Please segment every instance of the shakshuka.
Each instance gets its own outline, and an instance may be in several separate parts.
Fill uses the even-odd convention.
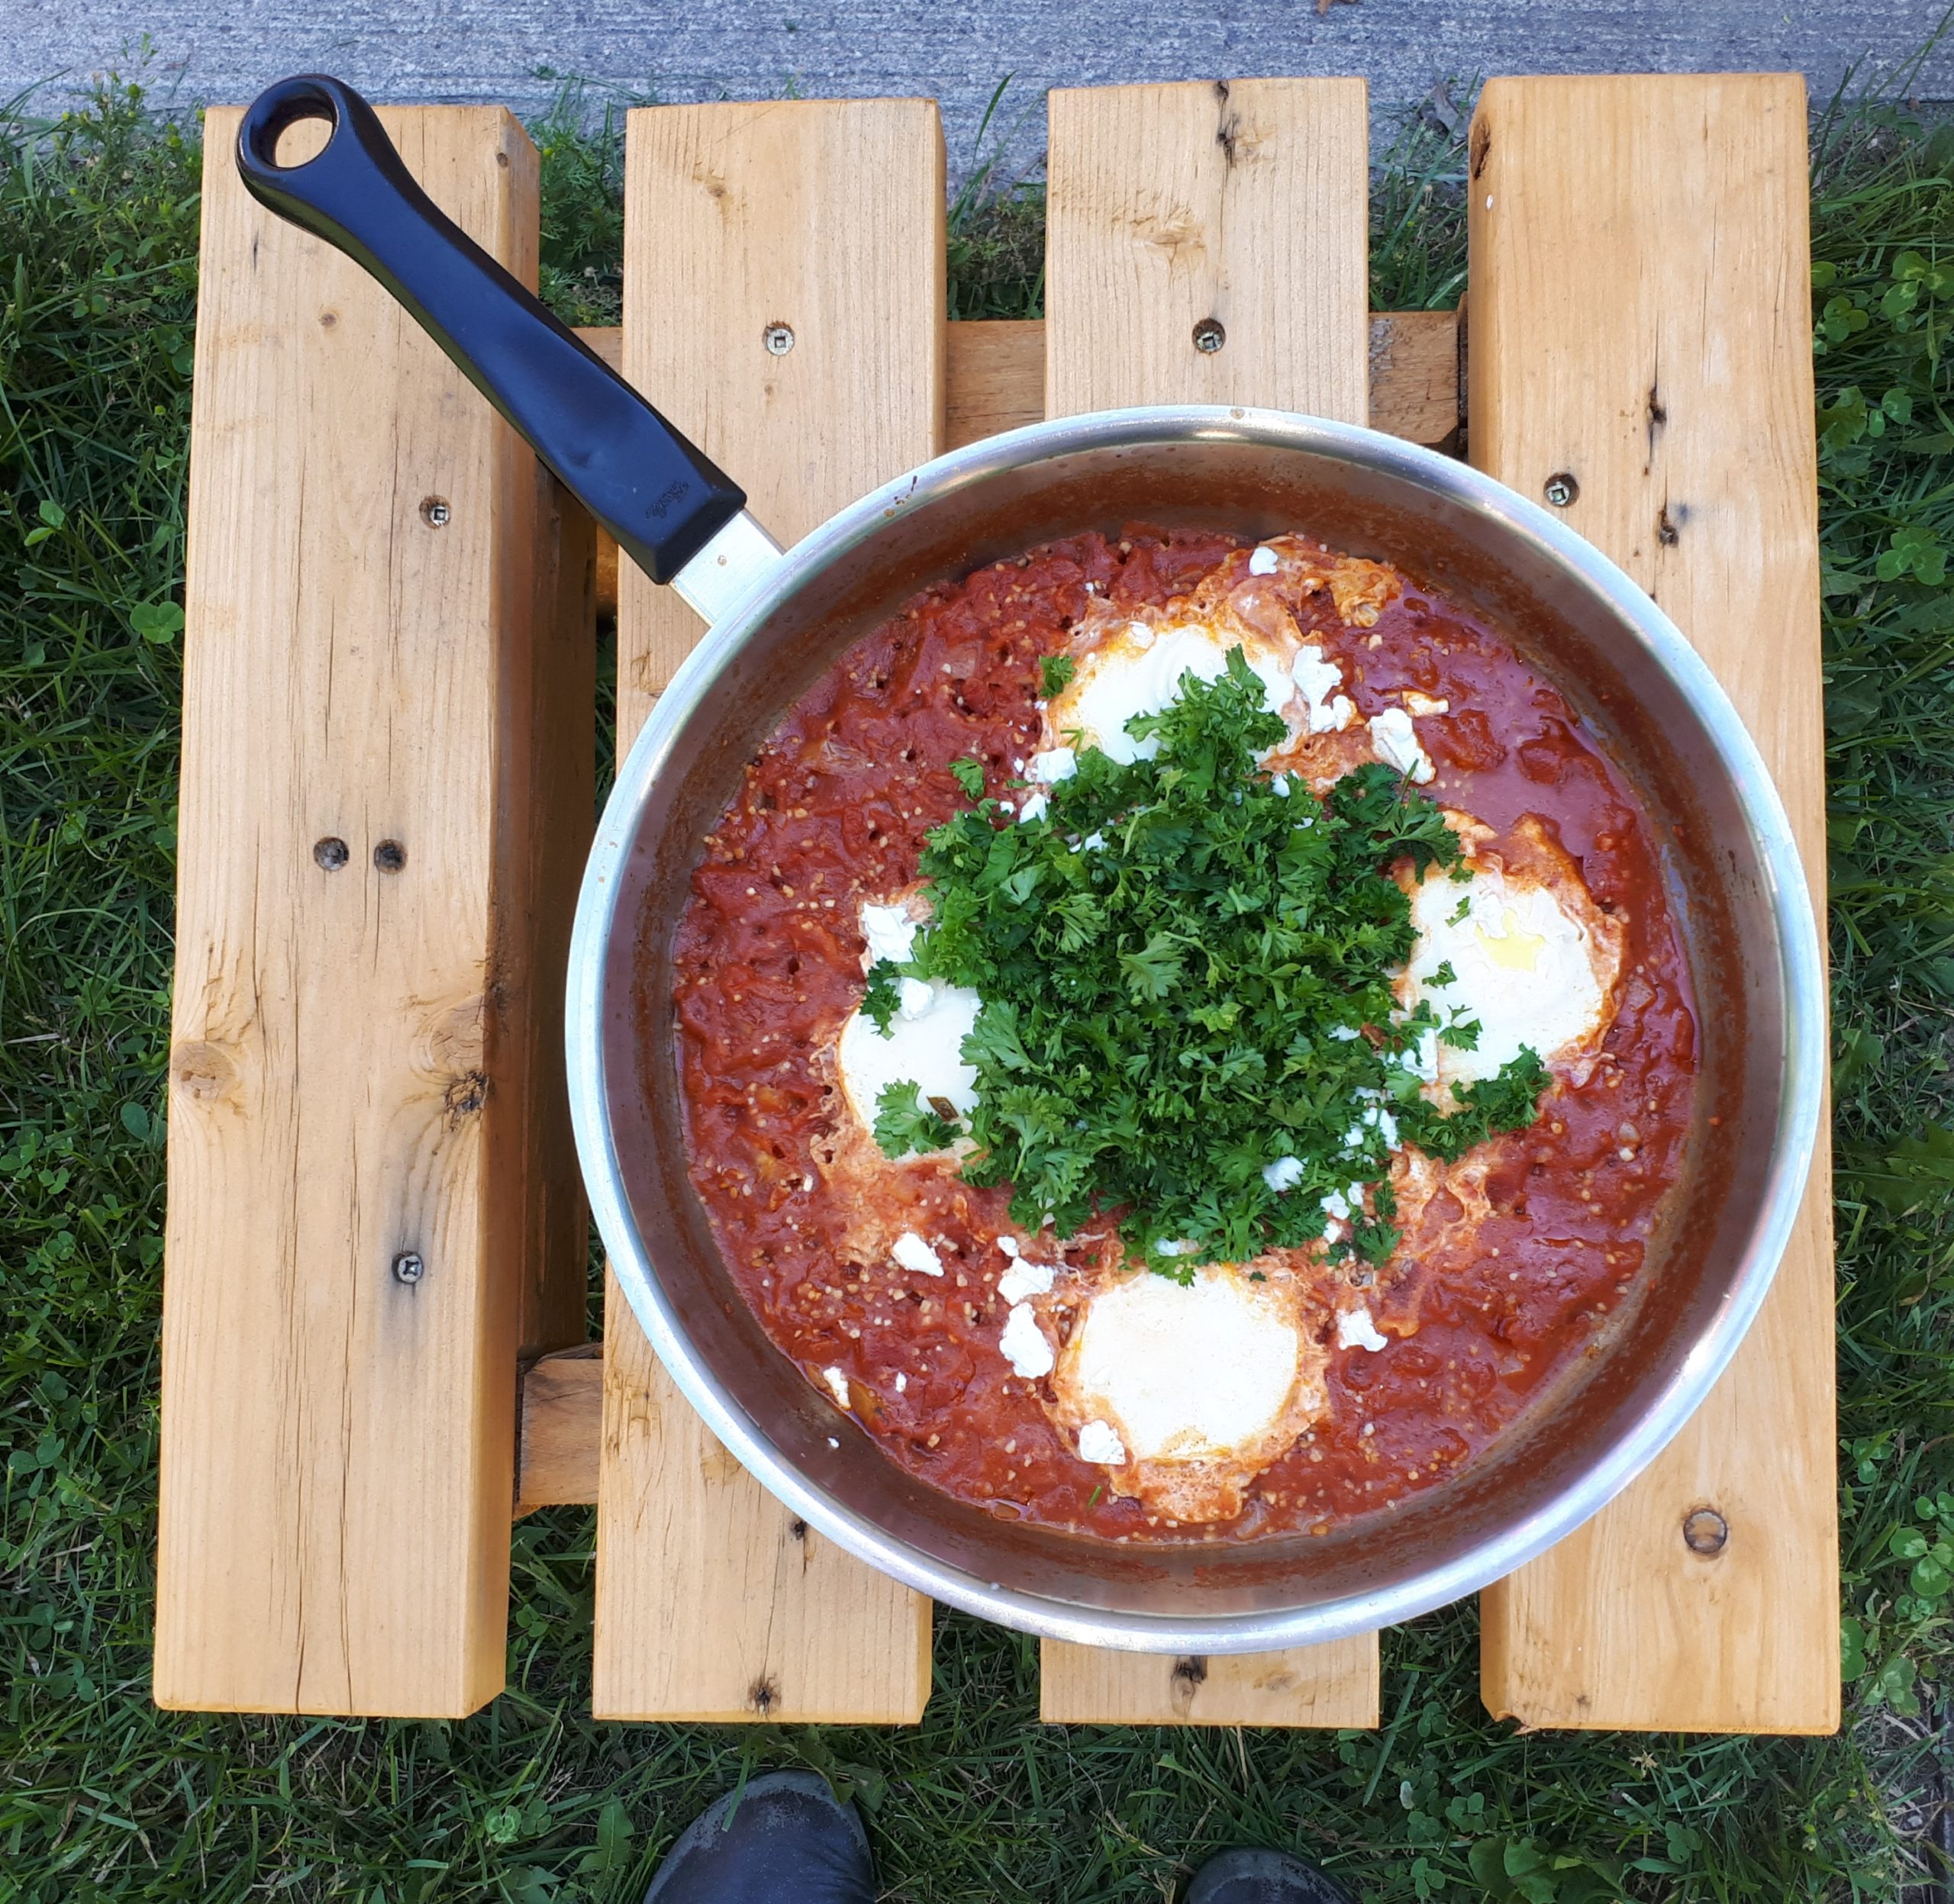
[[[742,1296],[836,1417],[930,1486],[990,1512],[1111,1540],[1239,1539],[1326,1529],[1446,1482],[1599,1345],[1607,1319],[1631,1298],[1682,1162],[1692,1117],[1698,1048],[1688,974],[1648,814],[1585,720],[1494,630],[1391,566],[1339,554],[1299,532],[1264,540],[1140,529],[1058,541],[929,591],[848,649],[779,723],[707,839],[676,937],[674,1014],[691,1176]],[[975,762],[995,827],[1027,824],[1091,748],[1130,762],[1152,744],[1129,726],[1223,673],[1238,648],[1288,736],[1259,756],[1307,823],[1342,777],[1378,761],[1441,810],[1459,851],[1449,868],[1398,867],[1416,939],[1392,981],[1396,1016],[1437,997],[1477,1021],[1470,1046],[1427,1039],[1420,1088],[1441,1110],[1525,1050],[1546,1066],[1536,1117],[1445,1161],[1401,1139],[1387,1107],[1365,1113],[1388,1145],[1384,1176],[1323,1194],[1321,1237],[1240,1261],[1140,1263],[1120,1239],[1119,1209],[1098,1210],[1071,1234],[1011,1219],[1011,1187],[966,1181],[967,1141],[891,1158],[873,1132],[892,1085],[950,1120],[972,1111],[979,1076],[965,1049],[985,1000],[956,984],[905,977],[894,1011],[863,1010],[870,968],[908,958],[933,913],[920,867],[929,834],[975,804]],[[1337,1246],[1379,1204],[1392,1210],[1398,1240],[1381,1262]],[[1300,1168],[1277,1155],[1261,1175],[1279,1195]]]

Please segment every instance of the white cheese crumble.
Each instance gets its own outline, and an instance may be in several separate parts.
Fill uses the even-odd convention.
[[[850,1406],[849,1387],[845,1374],[838,1366],[831,1365],[823,1369],[823,1376],[839,1407],[846,1411]]]
[[[1249,573],[1253,575],[1261,576],[1275,573],[1279,567],[1279,559],[1274,549],[1264,546],[1256,547],[1251,553],[1248,565]]]
[[[1046,817],[1049,810],[1049,803],[1046,794],[1042,792],[1036,792],[1027,797],[1017,813],[1018,823],[1027,823]]]
[[[907,1373],[898,1371],[894,1377],[894,1387],[898,1393],[905,1392],[908,1384]]]
[[[912,955],[918,924],[901,905],[885,906],[864,902],[861,909],[861,927],[867,942],[870,962],[906,962]]]
[[[1175,1240],[1162,1239],[1156,1241],[1155,1249],[1156,1254],[1169,1257],[1178,1257],[1194,1253],[1198,1248],[1198,1243],[1191,1240]]]
[[[1111,1466],[1124,1464],[1127,1452],[1117,1434],[1104,1421],[1095,1419],[1085,1423],[1079,1432],[1078,1447],[1080,1458],[1093,1464]]]
[[[1376,1328],[1367,1306],[1359,1305],[1339,1315],[1337,1346],[1346,1349],[1358,1346],[1373,1353],[1388,1347],[1388,1339]]]
[[[1027,1380],[1050,1374],[1056,1363],[1050,1342],[1038,1324],[1033,1311],[1029,1303],[1018,1301],[1011,1308],[1000,1338],[1000,1348],[1017,1375]]]
[[[1096,830],[1087,836],[1079,842],[1079,850],[1090,851],[1104,851],[1106,843],[1103,832]]]
[[[1411,716],[1403,707],[1391,707],[1370,718],[1368,723],[1375,755],[1419,784],[1430,781],[1435,774],[1433,763],[1417,738]]]
[[[999,1278],[997,1287],[1000,1297],[1009,1303],[1021,1303],[1030,1296],[1050,1293],[1056,1273],[1053,1266],[1039,1264],[1027,1259],[1014,1260]]]
[[[1072,776],[1076,770],[1076,751],[1068,745],[1033,752],[1026,769],[1027,778],[1052,785]]]
[[[1279,796],[1285,797],[1288,797],[1291,791],[1288,777],[1286,774],[1278,773],[1271,777],[1272,790]]]
[[[1334,1219],[1347,1220],[1352,1214],[1353,1200],[1343,1191],[1333,1190],[1321,1199],[1319,1207],[1329,1216]],[[1361,1187],[1354,1185],[1350,1187],[1361,1197]]]
[[[1000,1251],[1008,1257],[1016,1258],[1021,1255],[1021,1246],[1015,1239],[1008,1236],[1001,1236],[997,1240],[997,1245]]]
[[[904,977],[898,983],[898,1009],[901,1017],[913,1021],[923,1016],[933,1008],[937,998],[936,990],[929,981]]]
[[[1282,1195],[1293,1187],[1302,1179],[1305,1168],[1299,1158],[1290,1154],[1275,1160],[1263,1167],[1261,1173],[1265,1184],[1272,1193]]]
[[[1354,705],[1347,696],[1335,691],[1343,685],[1343,673],[1339,665],[1326,659],[1320,646],[1307,643],[1300,648],[1290,668],[1292,678],[1308,709],[1308,728],[1312,734],[1340,731],[1349,726],[1356,716]]]
[[[945,1273],[938,1253],[919,1235],[913,1231],[904,1231],[891,1248],[891,1258],[900,1267],[915,1273],[939,1277]]]

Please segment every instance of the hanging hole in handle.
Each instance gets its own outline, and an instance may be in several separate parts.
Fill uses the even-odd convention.
[[[289,172],[310,163],[327,148],[339,127],[337,105],[328,92],[305,79],[287,82],[292,89],[275,100],[263,124],[247,133],[252,155],[261,166]]]
[[[329,143],[335,128],[330,117],[308,115],[294,118],[277,130],[274,137],[273,163],[282,169],[289,170],[305,165],[318,156]]]

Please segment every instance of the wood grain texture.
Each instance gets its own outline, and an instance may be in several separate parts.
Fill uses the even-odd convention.
[[[1371,427],[1431,447],[1452,448],[1459,424],[1459,324],[1455,311],[1420,311],[1371,314],[1369,369]],[[1037,319],[955,321],[946,325],[946,449],[1041,420],[1044,414],[1045,324]],[[596,588],[598,613],[615,613],[618,553],[614,541],[599,532]],[[613,327],[580,330],[579,334],[614,367],[621,365],[622,330]]]
[[[176,978],[172,1036],[155,1697],[164,1706],[453,1717],[479,1707],[503,1684],[517,1351],[581,1335],[585,1217],[562,1121],[559,921],[591,827],[588,533],[522,446],[411,321],[356,266],[251,203],[230,160],[238,114],[214,111],[208,124],[191,485]],[[437,202],[520,277],[535,278],[536,155],[506,112],[471,108],[384,114],[407,164]],[[314,849],[343,840],[347,863],[327,871]],[[406,1251],[426,1266],[411,1285],[392,1274]],[[389,841],[405,856],[396,871],[375,862]]]
[[[1482,94],[1471,140],[1470,433],[1474,461],[1530,497],[1561,471],[1580,485],[1567,519],[1649,591],[1711,664],[1764,752],[1789,810],[1815,893],[1824,892],[1823,798],[1804,87],[1797,76],[1493,81]],[[1828,1158],[1820,1152],[1798,1230],[1760,1318],[1707,1403],[1646,1476],[1578,1534],[1484,1596],[1483,1690],[1490,1709],[1533,1725],[1702,1731],[1831,1732],[1840,1722],[1833,1312]],[[1681,1524],[1702,1505],[1724,1515],[1731,1536],[1714,1558],[1688,1551]]]
[[[1368,408],[1368,125],[1362,81],[1257,81],[1059,92],[1050,95],[1046,393],[1052,415],[1120,404],[1200,401],[1270,404],[1362,424]],[[1359,1726],[1376,1723],[1379,1678],[1375,1635],[1322,1647],[1206,1662],[1204,1671],[1169,1658],[1043,1643],[1041,1712],[1046,1721]],[[1224,349],[1204,355],[1192,346],[1192,326],[1211,314],[1227,327]]]
[[[750,491],[751,508],[779,540],[791,543],[856,495],[938,452],[943,429],[944,177],[941,134],[933,102],[879,101],[653,108],[631,114],[627,150],[625,372]],[[613,1279],[607,1290],[593,1708],[598,1716],[846,1722],[913,1722],[928,1696],[930,1604],[808,1532],[727,1456],[666,1377]],[[626,745],[700,628],[682,603],[628,568],[621,580],[618,676],[620,745]],[[769,355],[763,335],[776,324],[792,327],[793,349]]]
[[[602,1418],[602,1345],[594,1341],[540,1358],[523,1368],[519,1382],[517,1474],[514,1514],[517,1519],[547,1506],[594,1503],[598,1497]]]
[[[1265,80],[1056,91],[1050,94],[1046,411],[1053,416],[1159,401],[1256,404],[1363,423],[1367,406],[1368,126],[1366,88],[1360,79]],[[1226,333],[1221,349],[1204,353],[1195,345],[1195,327],[1211,319]]]

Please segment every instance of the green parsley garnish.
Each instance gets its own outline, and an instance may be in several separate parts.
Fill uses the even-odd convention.
[[[901,968],[897,963],[885,960],[879,962],[869,969],[861,1009],[868,1016],[882,1036],[886,1038],[899,1004]]]
[[[1451,962],[1447,960],[1442,962],[1432,974],[1427,982],[1433,988],[1448,987],[1456,982],[1457,975]]]
[[[1076,665],[1074,658],[1066,656],[1040,657],[1040,663],[1044,697],[1050,700],[1063,692],[1075,676]]]
[[[890,1157],[900,1157],[916,1152],[930,1152],[948,1149],[960,1133],[958,1126],[921,1100],[920,1088],[914,1081],[898,1081],[886,1086],[879,1095],[873,1134],[879,1147]]]
[[[951,762],[950,771],[966,795],[972,800],[980,799],[984,791],[985,771],[982,762],[971,758],[963,758]]]
[[[1407,897],[1390,873],[1395,863],[1454,867],[1460,850],[1436,806],[1380,762],[1344,776],[1324,802],[1277,793],[1256,757],[1286,733],[1239,648],[1216,681],[1183,675],[1178,701],[1127,729],[1158,743],[1158,757],[1120,765],[1095,747],[1079,749],[1075,774],[1047,788],[1048,811],[1031,823],[1000,824],[988,800],[934,829],[921,857],[935,911],[906,970],[975,990],[984,1002],[962,1053],[979,1077],[963,1176],[978,1186],[1011,1185],[1013,1220],[1071,1234],[1097,1212],[1118,1209],[1128,1249],[1156,1270],[1184,1277],[1203,1260],[1246,1261],[1271,1247],[1297,1247],[1324,1234],[1327,1196],[1349,1200],[1354,1233],[1337,1250],[1380,1262],[1394,1246],[1386,1129],[1441,1157],[1530,1121],[1546,1074],[1532,1052],[1465,1092],[1450,1120],[1422,1100],[1414,1055],[1425,1033],[1455,1046],[1476,1039],[1477,1024],[1442,1022],[1427,1003],[1401,1017],[1391,984],[1415,941]],[[885,1152],[944,1147],[955,1128],[924,1109],[914,1088],[883,1094],[875,1132]],[[1375,1184],[1369,1217],[1352,1190]]]

